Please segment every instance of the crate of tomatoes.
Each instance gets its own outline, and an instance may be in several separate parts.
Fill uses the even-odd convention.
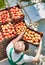
[[[36,31],[33,30],[28,28],[25,23],[26,22],[22,21],[20,22],[15,25],[14,26],[16,31],[18,35],[22,33],[22,32],[26,30],[25,34],[24,34],[22,39],[25,41],[30,43],[31,44],[36,45],[34,46],[39,46],[41,40],[43,36],[43,33]]]
[[[0,10],[0,25],[10,22],[12,22],[16,23],[24,19],[24,15],[19,5],[16,6],[10,7],[9,7],[2,10]]]
[[[16,37],[17,34],[15,29],[12,23],[10,21],[8,24],[2,25],[1,26],[3,34],[3,37],[7,39],[11,39],[15,37]]]
[[[17,34],[13,25],[10,21],[8,24],[2,25],[0,27],[0,60],[1,60],[7,57],[6,54],[6,48],[9,43],[13,38],[17,36]]]
[[[19,21],[24,20],[24,15],[22,11],[20,6],[18,5],[16,6],[10,7],[8,8],[11,18],[12,19],[14,23],[18,23]]]
[[[37,31],[27,28],[27,29],[23,37],[23,41],[24,39],[27,43],[28,42],[33,45],[38,46],[39,46],[40,43],[42,39],[43,35],[43,33]]]

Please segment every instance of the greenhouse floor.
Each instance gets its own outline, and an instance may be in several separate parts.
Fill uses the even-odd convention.
[[[3,59],[0,63],[0,65],[10,65],[8,62],[7,58],[5,59]]]
[[[0,65],[10,65],[7,59],[7,58],[3,60],[0,62]],[[35,65],[33,63],[27,64],[27,63],[24,65],[33,65],[31,64]]]

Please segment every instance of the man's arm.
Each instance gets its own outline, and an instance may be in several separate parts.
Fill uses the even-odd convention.
[[[22,38],[22,37],[25,32],[22,32],[19,36],[11,41],[11,44],[12,42],[14,46],[14,42],[15,43]]]
[[[39,60],[40,55],[42,46],[42,40],[41,40],[38,50],[36,54],[36,55],[33,60],[34,62],[38,62]]]
[[[35,57],[31,56],[29,56],[25,54],[23,58],[24,62],[38,62],[39,61],[40,53],[41,53],[42,41],[41,41],[37,52]]]

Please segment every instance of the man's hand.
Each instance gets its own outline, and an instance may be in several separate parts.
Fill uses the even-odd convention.
[[[42,45],[42,40],[41,38],[40,45],[38,46]]]

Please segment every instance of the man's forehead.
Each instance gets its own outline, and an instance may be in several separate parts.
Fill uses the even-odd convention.
[[[23,43],[25,42],[23,41],[17,41]]]
[[[24,44],[24,42],[23,41],[19,41],[15,43],[15,45]]]

